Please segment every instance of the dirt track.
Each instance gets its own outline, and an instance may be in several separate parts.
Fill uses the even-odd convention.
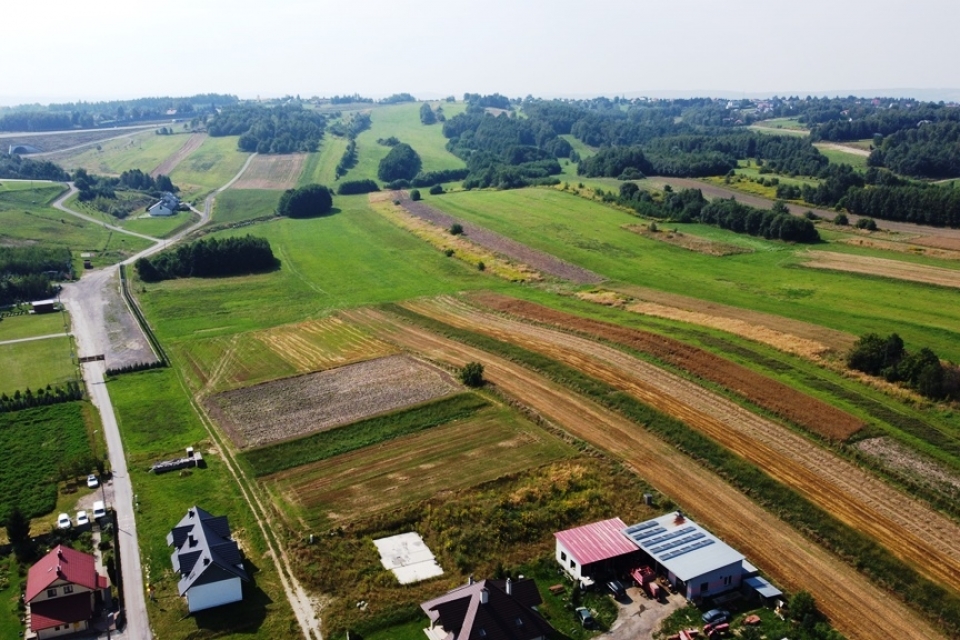
[[[149,174],[153,177],[163,174],[169,176],[172,171],[188,156],[201,146],[208,135],[204,133],[193,133],[177,151],[166,159]]]
[[[716,475],[704,469],[640,427],[515,364],[408,325],[389,315],[374,311],[360,310],[346,314],[353,320],[370,326],[383,337],[424,356],[459,366],[469,361],[483,362],[487,379],[561,428],[624,461],[657,488],[692,512],[697,519],[746,555],[785,588],[809,590],[836,627],[850,639],[890,638],[926,640],[943,636],[901,602],[874,586],[871,582],[749,500]]]
[[[678,418],[754,464],[850,526],[871,536],[888,550],[937,582],[960,592],[960,526],[782,426],[757,415],[697,385],[608,346],[587,339],[479,311],[451,298],[435,302],[425,301],[408,305],[418,312],[459,327],[482,333],[549,356],[626,392],[662,412]]]

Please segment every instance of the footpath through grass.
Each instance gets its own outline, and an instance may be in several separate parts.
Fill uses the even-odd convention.
[[[720,475],[767,510],[773,512],[804,535],[821,544],[870,578],[879,585],[903,598],[949,634],[960,635],[960,596],[924,577],[912,567],[896,558],[870,537],[846,525],[787,486],[773,479],[758,468],[682,422],[653,409],[624,392],[557,361],[514,345],[442,323],[395,305],[387,305],[388,310],[434,332],[519,363],[629,418]]]
[[[137,522],[145,579],[156,587],[156,602],[147,602],[151,626],[158,637],[171,638],[217,637],[271,640],[280,637],[292,637],[300,633],[285,595],[274,563],[266,555],[267,547],[254,517],[221,458],[209,441],[205,430],[173,368],[122,375],[108,382],[125,446],[131,480],[138,498]],[[244,602],[217,608],[197,615],[188,615],[185,603],[177,594],[178,576],[173,572],[165,536],[192,506],[199,506],[214,514],[227,516],[234,536],[243,550],[245,566],[253,580],[244,586]],[[161,475],[150,474],[147,469],[152,462],[182,456],[185,446],[193,446],[204,455],[206,467]]]

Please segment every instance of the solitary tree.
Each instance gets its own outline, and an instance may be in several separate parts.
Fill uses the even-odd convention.
[[[21,557],[26,556],[29,549],[30,539],[30,519],[15,505],[8,515],[6,523],[6,530],[9,541],[17,555]]]
[[[465,385],[476,388],[480,387],[484,384],[483,373],[483,365],[477,362],[470,362],[460,369],[459,376],[461,380]]]
[[[380,162],[378,169],[378,177],[385,182],[391,182],[397,180],[412,180],[420,171],[422,167],[422,162],[420,157],[412,147],[404,142],[392,147],[390,151]]]
[[[318,184],[310,184],[296,189],[288,189],[282,195],[277,208],[278,215],[294,218],[303,218],[327,214],[332,208],[332,196],[330,190],[326,186]]]

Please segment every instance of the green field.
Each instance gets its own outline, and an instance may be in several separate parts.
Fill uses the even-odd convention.
[[[828,148],[823,144],[814,144],[822,155],[824,155],[833,164],[847,164],[857,169],[866,169],[868,157],[852,152],[848,152],[834,148]]]
[[[809,129],[795,118],[775,118],[773,119],[759,121],[749,127],[749,128],[761,133],[777,133],[785,135],[805,135],[809,134]]]
[[[220,235],[254,235],[267,238],[282,264],[277,272],[246,277],[211,279],[183,279],[148,285],[138,296],[162,341],[178,342],[254,330],[325,316],[333,310],[407,298],[488,287],[499,288],[509,285],[441,254],[410,234],[393,226],[368,208],[366,196],[336,197],[337,213],[321,218],[297,220],[288,219],[224,232]]]
[[[145,173],[149,173],[180,148],[189,138],[189,132],[184,135],[156,135],[154,128],[135,135],[110,140],[99,143],[100,150],[95,145],[76,151],[57,155],[54,161],[70,171],[81,167],[91,173],[103,175],[118,175],[126,170],[139,169]]]
[[[432,204],[450,213],[587,268],[615,280],[781,315],[857,334],[896,331],[909,343],[928,346],[947,359],[960,362],[960,310],[952,303],[956,291],[841,273],[818,273],[794,268],[801,260],[804,247],[763,240],[759,244],[784,251],[764,251],[721,258],[698,254],[647,239],[620,228],[624,225],[636,223],[636,218],[610,207],[551,189],[525,189],[516,191],[456,193],[432,200]],[[669,225],[697,235],[701,225]],[[736,243],[738,237],[730,231],[716,236]]]
[[[18,390],[42,388],[49,384],[54,386],[76,378],[76,366],[73,362],[73,347],[71,338],[64,336],[52,338],[5,344],[0,344],[0,362],[4,362],[2,379],[0,379],[0,393],[12,394]],[[62,323],[58,331],[63,332]]]
[[[282,192],[276,190],[250,189],[237,190],[229,189],[217,195],[212,216],[213,222],[217,224],[228,224],[271,215],[275,213]]]
[[[253,515],[220,457],[209,450],[210,442],[174,370],[162,369],[119,377],[108,382],[125,446],[130,475],[138,497],[137,523],[145,576],[157,589],[157,603],[147,603],[151,627],[159,638],[216,637],[264,639],[293,636],[296,626],[273,562],[264,555],[267,547]],[[185,602],[176,593],[177,576],[173,572],[165,536],[191,506],[200,506],[214,514],[227,516],[235,539],[239,541],[245,557],[245,565],[254,580],[244,586],[244,602],[188,617]],[[155,476],[145,470],[152,462],[182,455],[184,447],[193,445],[204,454],[206,468]]]
[[[64,332],[64,316],[59,313],[51,313],[49,314],[27,314],[15,316],[7,316],[0,319],[0,342],[30,337],[47,335]]]
[[[199,148],[181,162],[170,175],[171,179],[181,190],[181,196],[183,200],[196,199],[223,186],[237,174],[250,154],[238,150],[237,146],[238,136],[228,136],[224,137],[208,137]]]
[[[353,180],[367,178],[378,180],[377,173],[380,160],[388,154],[390,148],[376,143],[377,139],[395,137],[411,146],[421,157],[424,171],[461,168],[465,166],[464,162],[445,149],[447,140],[442,133],[442,123],[427,126],[420,123],[419,115],[420,103],[408,103],[374,108],[371,114],[372,126],[357,137],[358,163],[347,175],[347,179]],[[462,103],[448,103],[441,103],[448,119],[463,111],[466,106]]]
[[[10,509],[16,504],[27,516],[36,517],[51,513],[57,504],[58,494],[57,478],[64,463],[80,457],[87,457],[92,454],[89,437],[95,414],[91,405],[84,402],[69,402],[13,412],[0,413],[0,448],[4,453],[4,462],[0,467],[0,485],[4,488],[0,495],[0,520],[4,520]],[[34,535],[46,532],[35,530]]]
[[[336,177],[336,168],[339,163],[348,144],[348,139],[341,137],[328,135],[323,138],[320,148],[317,152],[309,153],[298,181],[298,186],[314,183],[327,185],[335,189]],[[347,180],[353,179],[353,169],[342,179]]]
[[[25,581],[25,576],[20,576],[19,565],[14,554],[0,557],[0,637],[7,638],[17,638],[24,632],[24,626],[20,621],[20,613],[18,606],[21,590],[21,586]]]
[[[63,203],[70,209],[89,216],[109,225],[117,226],[129,231],[157,238],[169,237],[190,224],[199,220],[197,214],[190,212],[178,212],[171,216],[150,216],[145,211],[145,207],[139,206],[132,211],[128,217],[120,219],[99,210],[89,202],[81,202],[75,193]],[[118,197],[129,197],[143,200],[144,194],[139,192],[133,193],[119,191]],[[155,201],[149,198],[151,204]]]

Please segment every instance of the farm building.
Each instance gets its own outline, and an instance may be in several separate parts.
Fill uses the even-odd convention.
[[[167,536],[167,545],[176,548],[171,557],[174,570],[182,576],[178,583],[179,596],[186,596],[189,612],[194,612],[242,600],[242,581],[249,581],[236,540],[232,540],[229,526],[226,516],[215,516],[194,505]]]
[[[745,573],[753,569],[745,567],[744,556],[683,515],[678,511],[622,529],[622,534],[643,551],[644,562],[652,563],[660,573],[665,573],[669,581],[689,600],[696,601],[740,588]]]
[[[588,585],[601,578],[607,573],[629,569],[640,557],[638,546],[622,533],[626,526],[619,517],[555,533],[556,559],[570,577],[584,585]]]
[[[157,217],[168,216],[174,215],[178,210],[180,203],[179,199],[171,193],[165,191],[159,201],[148,208],[149,215]]]
[[[29,629],[40,640],[86,631],[95,613],[109,593],[108,579],[97,572],[95,556],[61,545],[54,549],[31,567],[28,573],[25,600],[29,608]]]
[[[32,310],[36,314],[53,313],[59,309],[58,304],[56,299],[50,299],[44,300],[35,301],[31,303]]]
[[[555,635],[555,631],[534,608],[543,602],[533,579],[521,578],[515,581],[509,578],[505,580],[486,580],[475,582],[471,579],[468,584],[453,590],[444,595],[421,604],[421,608],[431,620],[431,626],[424,630],[429,640],[467,640],[473,638],[496,638],[504,640],[544,640]]]

